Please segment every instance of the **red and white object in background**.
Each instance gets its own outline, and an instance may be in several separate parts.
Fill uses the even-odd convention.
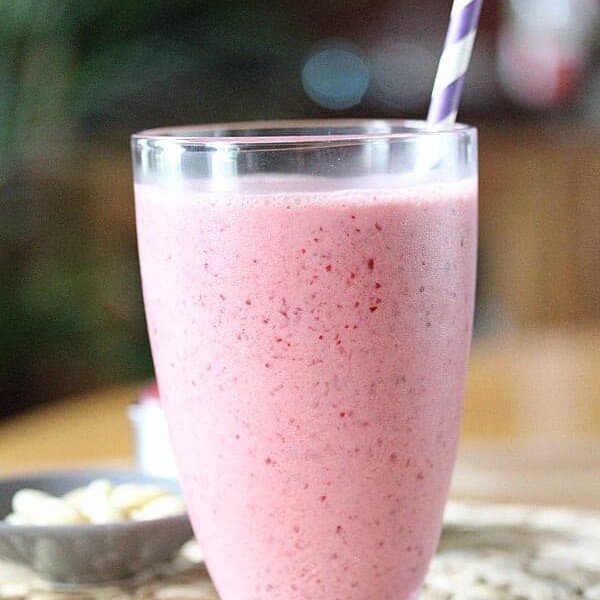
[[[145,387],[136,403],[129,406],[128,415],[133,426],[135,443],[137,467],[143,472],[155,476],[171,478],[177,478],[178,476],[170,440],[166,419],[160,401],[157,384],[154,382]]]
[[[529,108],[551,108],[559,106],[575,95],[583,80],[583,75],[593,48],[594,35],[600,19],[600,3],[596,0],[508,0],[509,16],[498,38],[498,75],[503,89],[516,102]]]

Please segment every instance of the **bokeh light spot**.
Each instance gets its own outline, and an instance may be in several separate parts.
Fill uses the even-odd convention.
[[[360,102],[368,88],[370,79],[370,70],[369,65],[359,48],[343,40],[330,40],[319,45],[310,55],[303,68],[302,75],[303,86],[306,93],[316,104],[325,108],[336,110],[346,109],[356,105]]]

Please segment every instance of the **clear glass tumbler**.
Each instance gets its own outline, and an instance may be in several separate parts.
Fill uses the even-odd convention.
[[[475,129],[459,125],[449,131],[429,132],[424,123],[401,121],[320,121],[246,124],[150,130],[133,136],[137,228],[146,313],[155,367],[189,511],[211,575],[223,600],[405,600],[417,597],[439,537],[459,433],[474,302],[477,228],[477,154]]]

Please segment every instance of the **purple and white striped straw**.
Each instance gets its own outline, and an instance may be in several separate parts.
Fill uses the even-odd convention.
[[[455,124],[466,73],[470,60],[474,43],[483,0],[454,0],[447,34],[435,81],[427,120],[430,127],[436,129],[445,129]]]

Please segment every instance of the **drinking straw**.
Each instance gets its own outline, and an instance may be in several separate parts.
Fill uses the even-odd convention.
[[[430,128],[441,130],[452,127],[455,123],[466,74],[471,56],[483,0],[454,0],[448,29],[433,89],[427,120]]]

